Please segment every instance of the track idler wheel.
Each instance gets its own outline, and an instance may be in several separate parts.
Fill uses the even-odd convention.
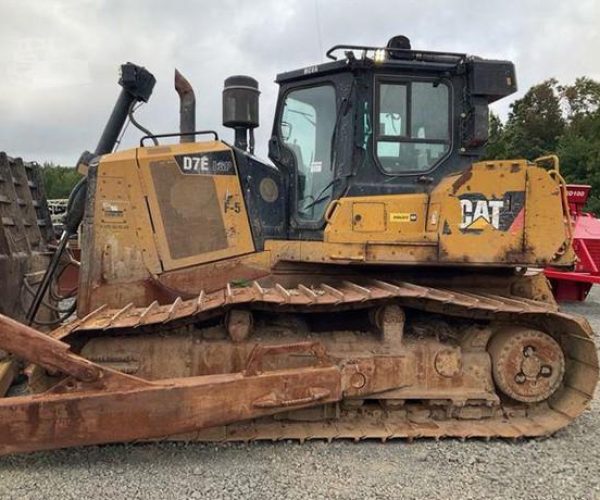
[[[498,331],[492,338],[488,346],[488,350],[492,360],[492,368],[494,380],[499,389],[505,394],[516,401],[527,403],[533,403],[542,401],[550,397],[557,389],[562,382],[565,370],[565,359],[561,347],[555,339],[543,332],[523,327],[510,327]]]

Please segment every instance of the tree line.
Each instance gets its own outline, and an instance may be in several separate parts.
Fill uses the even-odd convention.
[[[71,191],[81,177],[77,172],[75,168],[56,165],[50,162],[45,162],[41,167],[41,172],[47,199],[63,199],[68,198]]]

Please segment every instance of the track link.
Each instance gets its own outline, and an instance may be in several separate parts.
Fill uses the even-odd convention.
[[[102,308],[53,332],[55,338],[68,340],[82,333],[97,335],[123,335],[164,330],[202,321],[238,307],[286,312],[322,312],[374,307],[379,304],[392,302],[403,307],[455,317],[500,322],[538,329],[549,334],[558,341],[564,352],[566,368],[564,379],[559,389],[545,402],[527,405],[507,402],[489,416],[458,418],[413,418],[405,411],[391,410],[374,405],[352,410],[343,410],[338,418],[312,422],[300,422],[277,420],[270,418],[230,425],[175,438],[208,441],[224,441],[336,439],[389,439],[440,438],[447,437],[514,438],[550,435],[567,425],[585,410],[593,396],[598,379],[598,357],[591,328],[585,319],[558,312],[557,306],[514,296],[493,295],[473,290],[441,289],[397,281],[366,279],[351,279],[299,285],[289,288],[278,283],[262,284],[254,281],[242,287],[230,285],[223,289],[186,299],[178,298],[171,304],[161,305],[154,303],[143,309],[130,304],[118,310]]]

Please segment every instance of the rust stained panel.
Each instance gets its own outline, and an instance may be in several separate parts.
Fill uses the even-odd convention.
[[[432,194],[431,201],[440,205],[438,228],[440,240],[439,262],[497,265],[529,264],[532,258],[524,250],[524,234],[523,227],[520,223],[525,200],[526,178],[526,162],[521,160],[506,162],[477,162],[466,172],[456,179],[450,177],[435,188]]]
[[[183,176],[174,161],[150,162],[150,169],[158,200],[162,220],[165,230],[170,254],[173,259],[179,259],[217,250],[227,249],[228,245],[226,233],[220,209],[220,205],[212,176],[195,175]]]
[[[243,203],[241,188],[229,147],[217,141],[171,145],[173,155],[158,156],[149,154],[149,148],[141,148],[137,150],[140,178],[144,187],[148,211],[152,216],[152,236],[160,257],[163,271],[178,269],[250,253],[254,251],[248,216]],[[192,164],[184,163],[180,166],[177,162],[181,158],[190,160]],[[226,156],[227,160],[220,160]]]
[[[301,422],[301,428],[293,428],[294,422],[282,421],[286,428],[280,428],[277,421],[263,419],[249,424],[267,426],[260,430],[254,429],[251,439],[327,437],[414,437],[523,436],[546,435],[565,425],[587,407],[597,382],[598,366],[591,330],[585,321],[554,312],[549,306],[526,300],[453,290],[449,291],[398,281],[364,280],[361,284],[344,281],[318,287],[311,299],[320,302],[327,296],[329,305],[338,309],[345,302],[403,297],[403,304],[419,303],[430,312],[452,311],[463,317],[488,317],[490,313],[499,319],[516,313],[535,324],[548,322],[548,333],[558,334],[570,360],[565,387],[554,394],[547,405],[536,408],[527,419],[517,407],[506,406],[507,412],[482,405],[465,405],[465,385],[459,382],[461,366],[479,368],[479,374],[473,371],[468,378],[484,384],[483,393],[472,399],[493,396],[489,361],[484,348],[489,332],[476,331],[477,337],[464,338],[460,347],[464,356],[462,366],[458,349],[445,349],[432,339],[427,343],[414,339],[412,343],[424,352],[420,369],[411,364],[399,343],[384,354],[350,360],[327,349],[325,344],[287,339],[293,343],[261,346],[236,358],[241,361],[235,373],[196,375],[152,381],[114,371],[70,352],[68,345],[0,316],[0,347],[49,370],[70,375],[43,394],[0,400],[0,454],[78,445],[160,437],[335,402],[345,397],[391,397],[390,411],[354,414],[351,420],[342,415],[339,421]],[[312,296],[282,288],[255,285],[223,292],[216,308],[220,309],[226,299],[229,303],[270,302],[276,292],[292,307]],[[422,408],[404,404],[394,416],[395,400],[431,396],[431,391],[408,392],[420,378],[436,393],[434,399],[452,399],[459,414],[438,419],[422,412]],[[209,311],[215,294],[206,294],[187,304],[180,299],[170,306],[155,306],[159,324],[189,315],[191,310]],[[100,311],[91,317],[101,329],[104,316],[113,327],[123,328],[125,320],[129,326],[136,308],[126,307],[118,311]],[[296,358],[311,354],[310,366],[270,365],[274,356]],[[223,439],[241,439],[245,423],[227,428]],[[114,363],[136,361],[122,358]],[[488,379],[481,380],[481,373],[487,374]]]

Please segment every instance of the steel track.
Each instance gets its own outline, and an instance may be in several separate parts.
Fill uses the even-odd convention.
[[[394,302],[403,307],[461,318],[509,323],[542,330],[559,341],[566,357],[566,370],[562,385],[547,401],[533,405],[505,403],[490,415],[481,418],[461,417],[460,408],[450,409],[448,417],[416,418],[405,410],[388,410],[371,404],[355,410],[343,410],[338,418],[313,422],[293,422],[270,418],[235,424],[174,438],[208,441],[239,441],[292,439],[302,441],[309,439],[354,439],[437,438],[450,437],[511,438],[547,436],[566,426],[586,409],[593,396],[598,379],[598,357],[591,328],[586,320],[559,312],[554,305],[512,296],[502,296],[463,290],[434,288],[396,281],[354,279],[350,281],[339,280],[310,285],[299,284],[291,289],[276,283],[266,286],[254,281],[242,287],[229,286],[216,292],[202,293],[192,299],[177,299],[172,304],[161,305],[154,303],[141,309],[130,304],[118,310],[102,308],[53,332],[53,337],[67,341],[83,333],[91,335],[124,335],[162,331],[191,323],[196,323],[238,307],[286,312],[321,312],[373,307],[382,303]]]

